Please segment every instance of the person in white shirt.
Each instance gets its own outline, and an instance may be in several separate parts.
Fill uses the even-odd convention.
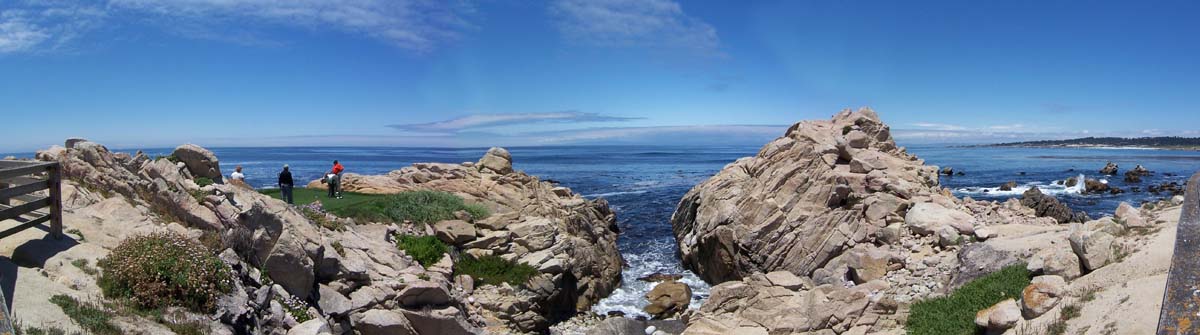
[[[244,183],[245,181],[245,176],[242,172],[242,168],[241,166],[237,166],[234,171],[230,176],[231,181],[238,183]]]

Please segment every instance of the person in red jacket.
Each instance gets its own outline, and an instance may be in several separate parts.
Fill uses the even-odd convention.
[[[334,160],[332,169],[328,173],[330,176],[328,182],[329,197],[334,198],[342,198],[340,194],[340,181],[344,167],[336,160]]]

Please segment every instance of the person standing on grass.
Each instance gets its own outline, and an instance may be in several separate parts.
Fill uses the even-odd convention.
[[[289,204],[293,204],[293,192],[294,182],[288,165],[284,164],[282,172],[279,174],[278,181],[278,185],[281,191],[281,198]]]
[[[331,198],[341,198],[340,193],[340,181],[344,167],[336,160],[334,160],[332,169],[328,172],[329,178],[328,182],[329,196]]]

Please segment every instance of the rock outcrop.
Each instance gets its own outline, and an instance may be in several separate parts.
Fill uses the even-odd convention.
[[[689,304],[691,300],[692,292],[691,288],[686,284],[675,281],[666,281],[658,284],[649,292],[644,296],[651,302],[643,309],[649,314],[656,319],[663,319],[673,317],[687,310]]]
[[[878,232],[888,224],[902,222],[908,207],[917,198],[927,199],[932,195],[941,196],[937,189],[937,167],[927,166],[895,145],[888,129],[870,109],[843,111],[829,121],[804,121],[790,127],[785,135],[767,144],[753,157],[742,158],[728,165],[713,177],[693,188],[680,202],[671,220],[684,264],[710,283],[739,279],[751,273],[784,270],[807,276],[853,245],[875,239]]]
[[[435,223],[432,228],[439,238],[459,248],[463,253],[477,257],[492,255],[533,266],[541,272],[529,284],[516,287],[507,285],[475,287],[473,294],[480,311],[521,331],[543,331],[553,322],[586,310],[613,291],[620,282],[622,260],[616,245],[617,232],[615,216],[604,199],[587,200],[565,188],[512,169],[512,156],[503,148],[492,148],[476,163],[451,164],[437,163],[419,163],[382,175],[367,176],[349,173],[342,177],[342,190],[348,192],[387,194],[417,190],[433,190],[453,193],[468,202],[486,206],[492,214],[485,218],[465,218]],[[318,180],[308,184],[309,188],[324,188]]]
[[[902,333],[910,303],[943,295],[975,279],[1021,263],[1040,278],[1020,297],[1015,297],[979,313],[978,324],[996,333],[1015,328],[1027,318],[1040,318],[1059,306],[1071,281],[1101,273],[1122,257],[1114,250],[1129,250],[1131,242],[1116,238],[1127,227],[1111,217],[1094,221],[1032,188],[1022,200],[1012,199],[1002,202],[955,198],[938,184],[938,169],[895,147],[885,126],[871,110],[841,112],[828,121],[805,121],[792,126],[784,136],[764,146],[756,156],[738,159],[686,194],[671,219],[683,263],[714,286],[708,299],[688,320],[687,334],[755,333],[760,334],[808,333],[828,334]],[[1121,214],[1130,217],[1139,212],[1126,210]],[[1068,229],[1060,220],[1080,227]]]
[[[1117,174],[1119,170],[1118,165],[1113,163],[1114,162],[1107,162],[1105,166],[1099,170],[1100,175],[1101,174],[1108,175],[1115,175]]]
[[[1023,193],[1020,201],[1022,205],[1034,209],[1037,216],[1054,218],[1058,223],[1083,222],[1090,220],[1086,213],[1081,211],[1074,211],[1054,197],[1045,195],[1037,187],[1032,187]]]

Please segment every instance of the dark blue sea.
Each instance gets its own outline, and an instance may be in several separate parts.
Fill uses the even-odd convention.
[[[631,315],[642,315],[643,296],[650,288],[649,284],[638,281],[638,277],[654,272],[683,273],[699,298],[707,295],[708,287],[695,276],[682,269],[678,261],[669,219],[679,199],[692,187],[738,158],[755,154],[760,147],[610,146],[567,146],[563,147],[510,147],[515,168],[548,180],[554,180],[590,198],[605,197],[616,210],[622,234],[619,239],[619,247],[629,265],[624,271],[623,287],[595,307],[596,313],[619,310]],[[941,178],[942,185],[951,189],[959,196],[968,196],[978,199],[1003,200],[1036,186],[1064,201],[1076,210],[1083,210],[1096,217],[1112,212],[1120,201],[1139,202],[1164,197],[1146,192],[1115,195],[1083,195],[1054,182],[1078,175],[1106,180],[1113,186],[1124,188],[1172,182],[1183,184],[1189,175],[1200,169],[1200,152],[1128,149],[1095,149],[969,148],[938,146],[913,146],[908,149],[933,165],[950,166],[966,175]],[[487,148],[455,149],[361,147],[316,148],[214,148],[227,175],[237,165],[243,166],[249,182],[256,187],[274,187],[276,176],[283,164],[289,164],[299,184],[318,178],[336,159],[341,161],[349,172],[364,174],[383,174],[416,162],[437,162],[456,163],[477,160]],[[1140,163],[1156,173],[1137,185],[1123,183],[1122,177],[1102,177],[1097,171],[1109,161],[1119,164],[1122,172]],[[998,185],[1015,180],[1020,186],[1009,192],[998,191]],[[168,154],[171,149],[148,149],[147,154]]]

